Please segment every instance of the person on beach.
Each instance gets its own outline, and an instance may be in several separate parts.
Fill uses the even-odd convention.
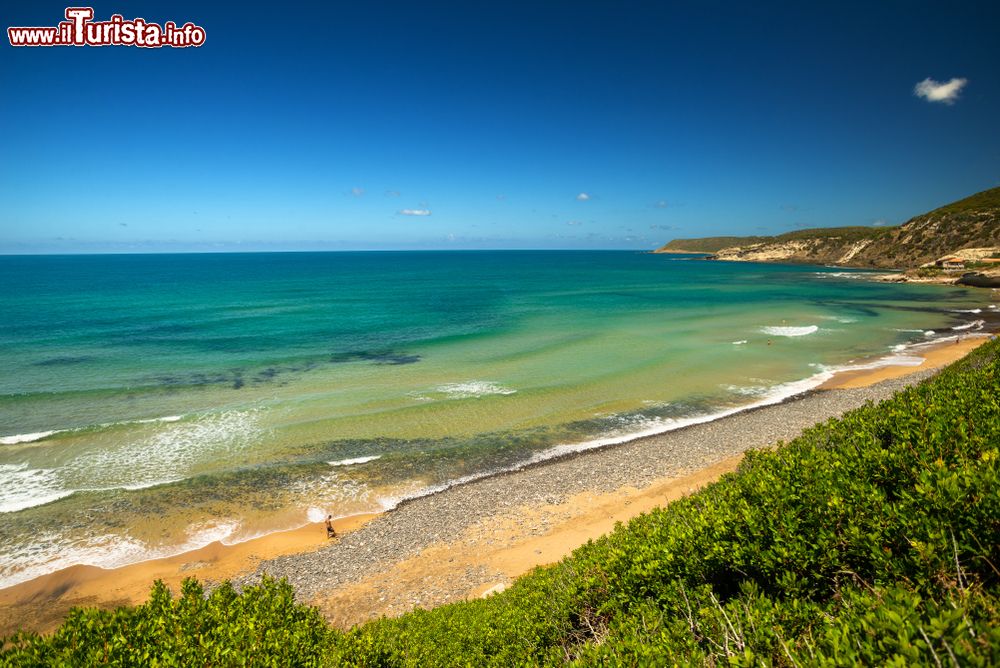
[[[325,524],[328,538],[335,538],[337,535],[332,523],[332,515],[328,515]]]

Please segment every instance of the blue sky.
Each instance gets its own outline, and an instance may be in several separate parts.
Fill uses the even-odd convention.
[[[998,3],[882,2],[873,3],[423,2],[232,3],[119,1],[94,3],[97,20],[117,13],[158,23],[191,21],[207,30],[206,45],[196,49],[22,48],[0,45],[0,134],[0,253],[133,251],[463,248],[653,248],[674,237],[775,233],[812,226],[892,224],[1000,182],[1000,48]],[[3,26],[56,26],[67,5],[41,0],[4,8]],[[952,86],[920,98],[914,88],[926,79]]]

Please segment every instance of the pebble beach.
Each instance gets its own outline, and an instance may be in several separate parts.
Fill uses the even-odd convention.
[[[750,449],[764,448],[794,438],[804,429],[870,402],[879,402],[933,374],[930,370],[881,381],[871,386],[852,389],[817,390],[776,405],[751,410],[700,425],[582,453],[454,487],[431,496],[414,499],[316,551],[263,561],[254,573],[236,580],[238,587],[257,582],[263,574],[288,579],[303,602],[321,603],[337,590],[374,578],[433,546],[451,545],[458,554],[480,542],[487,548],[512,542],[509,534],[483,535],[474,529],[497,518],[524,515],[527,507],[553,508],[557,520],[568,521],[576,515],[571,509],[558,510],[571,498],[582,493],[611,494],[623,489],[641,490],[663,480],[680,479],[733,458]],[[366,617],[400,613],[417,606],[429,607],[466,598],[491,585],[505,587],[513,575],[474,564],[461,563],[427,579],[422,590],[401,592],[393,599],[384,596]],[[513,528],[529,535],[551,530],[554,520]],[[337,619],[338,611],[326,605],[328,616]],[[480,540],[461,540],[472,531]],[[346,617],[344,626],[364,619]]]

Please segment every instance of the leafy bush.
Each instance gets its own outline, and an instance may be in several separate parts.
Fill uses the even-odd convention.
[[[270,582],[239,595],[224,586],[206,599],[193,581],[176,601],[158,584],[146,605],[112,612],[75,611],[52,637],[16,636],[0,659],[10,665],[70,664],[171,665],[354,665],[381,666],[558,664],[647,665],[727,662],[734,665],[1000,665],[1000,342],[990,342],[928,382],[815,427],[773,451],[749,452],[739,470],[696,494],[642,516],[581,548],[561,563],[532,571],[507,591],[486,600],[455,604],[368,623],[345,633],[327,629],[314,609],[294,605],[288,585]]]
[[[124,607],[111,611],[95,609],[74,609],[55,633],[48,637],[23,633],[5,640],[9,646],[0,658],[4,665],[17,666],[55,665],[78,666],[109,665],[140,666],[245,665],[270,666],[319,666],[332,635],[317,610],[295,603],[293,589],[286,583],[269,579],[238,594],[227,582],[207,595],[195,579],[186,579],[179,597],[175,598],[161,581],[155,582],[148,603],[135,607]]]

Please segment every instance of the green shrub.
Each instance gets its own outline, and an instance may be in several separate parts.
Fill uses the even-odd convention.
[[[268,579],[238,595],[228,583],[219,587],[206,597],[202,586],[192,578],[183,583],[180,597],[174,598],[160,580],[153,587],[149,601],[143,605],[107,611],[95,609],[74,609],[56,632],[47,638],[32,634],[20,634],[6,640],[9,647],[0,657],[5,665],[18,666],[55,665],[78,666],[107,665],[132,666],[251,665],[268,666],[319,666],[328,649],[332,633],[316,610],[294,603],[294,590],[286,583]]]

